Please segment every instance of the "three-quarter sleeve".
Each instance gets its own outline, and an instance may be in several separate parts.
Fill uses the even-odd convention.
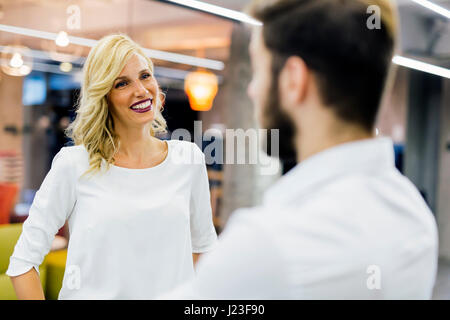
[[[217,237],[212,218],[212,213],[210,197],[209,183],[208,178],[205,161],[205,157],[201,150],[194,144],[194,151],[196,154],[194,158],[200,159],[199,163],[194,164],[194,175],[192,181],[192,185],[190,207],[190,224],[192,247],[193,253],[200,253],[210,251],[217,241]]]
[[[10,263],[6,274],[9,276],[17,276],[27,272],[34,267],[39,274],[39,267],[45,257],[49,251],[55,236],[59,229],[64,225],[66,220],[72,211],[76,201],[75,190],[75,169],[72,164],[68,148],[62,148],[54,158],[50,169],[36,195],[30,209],[28,217],[23,225],[22,233],[15,247],[13,254],[10,258]]]

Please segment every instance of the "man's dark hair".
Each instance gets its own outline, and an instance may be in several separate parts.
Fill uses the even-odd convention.
[[[358,124],[372,132],[383,93],[395,44],[395,23],[394,14],[387,0],[279,0],[273,1],[254,1],[249,9],[250,14],[263,23],[263,36],[265,44],[272,56],[272,70],[274,79],[277,79],[289,56],[297,56],[303,59],[310,70],[314,73],[323,103],[333,109],[338,117],[347,122]],[[367,22],[371,15],[367,13],[369,5],[377,5],[381,12],[381,29],[369,29]]]

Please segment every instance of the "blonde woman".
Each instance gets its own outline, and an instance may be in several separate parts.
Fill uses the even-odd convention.
[[[195,144],[176,140],[162,141],[153,136],[159,131],[165,131],[166,123],[161,114],[161,93],[153,73],[153,64],[138,45],[125,35],[110,35],[100,40],[90,53],[84,67],[84,77],[76,119],[68,129],[68,135],[75,141],[75,146],[62,148],[53,161],[51,169],[37,193],[6,272],[11,278],[19,299],[44,299],[38,272],[39,266],[48,252],[57,230],[68,220],[70,236],[65,274],[59,299],[150,299],[190,279],[194,274],[194,264],[199,254],[211,249],[217,238],[212,222],[208,183],[203,153]],[[200,163],[177,161],[182,153],[196,156],[201,159]]]

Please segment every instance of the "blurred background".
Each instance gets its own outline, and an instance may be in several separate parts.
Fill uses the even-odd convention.
[[[109,33],[124,32],[145,48],[155,64],[155,75],[166,96],[164,115],[168,123],[169,133],[179,128],[189,129],[194,139],[194,121],[201,121],[201,132],[215,128],[217,134],[208,134],[202,143],[204,149],[214,139],[222,140],[225,128],[255,128],[252,105],[245,91],[252,75],[247,52],[252,22],[239,13],[249,1],[243,0],[211,0],[196,2],[200,5],[194,8],[185,1],[120,0],[0,0],[0,225],[24,222],[35,194],[49,169],[54,155],[64,146],[70,144],[62,132],[74,118],[74,106],[79,93],[83,62],[94,42]],[[391,137],[395,143],[396,165],[418,188],[435,215],[439,229],[441,262],[436,287],[435,299],[450,299],[450,181],[450,0],[421,1],[417,0],[397,0],[401,30],[400,44],[394,63],[398,68],[392,92],[387,95],[380,112],[377,127],[377,135]],[[277,174],[260,176],[257,165],[225,165],[214,163],[208,166],[214,222],[219,234],[234,209],[258,204],[265,189],[282,174],[288,171],[294,164],[286,162]],[[55,248],[64,246],[68,237],[67,228],[63,228]],[[439,5],[438,10],[429,3]]]

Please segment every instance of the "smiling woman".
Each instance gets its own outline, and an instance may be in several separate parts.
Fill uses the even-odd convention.
[[[128,129],[138,127],[139,135],[147,133],[153,136],[158,132],[165,132],[167,123],[161,114],[162,103],[161,97],[162,93],[153,75],[153,64],[138,45],[125,35],[111,35],[103,38],[91,51],[84,67],[84,84],[82,88],[76,120],[67,129],[68,136],[72,138],[76,145],[83,144],[89,153],[90,161],[90,167],[87,173],[100,170],[103,159],[109,165],[115,163],[119,155],[121,140],[129,138]],[[136,110],[135,105],[142,107],[142,103],[148,103],[150,99],[150,105],[143,109]]]
[[[43,298],[38,273],[39,267],[48,251],[58,229],[68,220],[70,235],[64,279],[59,299],[150,299],[176,287],[194,276],[194,264],[201,253],[211,250],[218,238],[213,225],[208,180],[204,156],[200,149],[191,142],[174,140],[162,141],[154,136],[156,132],[165,130],[166,123],[160,112],[162,94],[153,75],[153,65],[135,42],[123,35],[112,35],[102,39],[91,51],[84,67],[84,77],[76,119],[67,131],[76,146],[64,147],[55,157],[50,170],[36,195],[11,260],[7,273],[11,278],[19,299]],[[184,155],[194,155],[193,159],[202,159],[201,163],[177,162]]]

